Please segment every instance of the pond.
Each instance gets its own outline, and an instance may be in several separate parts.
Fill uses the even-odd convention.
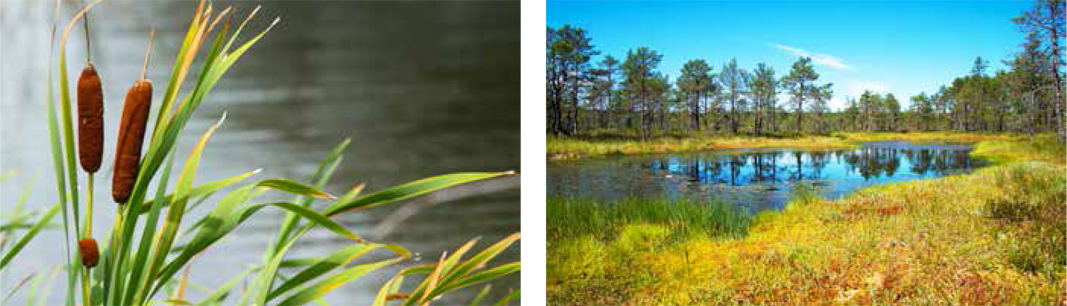
[[[706,152],[636,155],[553,163],[548,164],[547,193],[554,196],[586,198],[607,201],[628,197],[649,198],[665,197],[673,199],[686,198],[699,201],[722,200],[743,205],[754,211],[783,208],[790,198],[792,190],[800,183],[815,185],[822,196],[833,199],[859,188],[879,184],[916,180],[966,172],[985,165],[984,161],[969,157],[970,146],[953,144],[915,144],[900,142],[863,143],[860,148],[845,150],[823,150],[811,151],[787,149],[725,150]]]

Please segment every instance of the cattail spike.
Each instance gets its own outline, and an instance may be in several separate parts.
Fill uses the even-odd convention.
[[[116,203],[124,204],[128,199],[133,188],[137,177],[141,152],[150,106],[152,94],[152,85],[150,80],[144,79],[135,82],[127,93],[121,121],[115,159],[112,192],[113,198]]]
[[[83,170],[89,173],[95,173],[99,168],[101,163],[103,146],[103,99],[101,82],[98,73],[90,62],[82,71],[77,86],[78,124],[78,148],[79,160]]]
[[[79,240],[79,248],[81,256],[81,261],[84,266],[88,268],[92,268],[96,266],[98,262],[99,256],[99,252],[97,242],[92,238],[87,238]]]

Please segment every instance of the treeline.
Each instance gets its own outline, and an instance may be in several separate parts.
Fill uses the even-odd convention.
[[[569,25],[547,29],[547,82],[548,132],[557,135],[573,135],[592,130],[636,130],[645,138],[661,133],[695,131],[750,135],[820,133],[842,130],[888,131],[923,130],[1006,131],[1033,133],[1055,131],[1063,142],[1065,135],[1065,111],[1063,59],[1064,19],[1064,0],[1038,0],[1031,10],[1012,20],[1026,36],[1019,51],[1003,61],[1008,68],[1004,71],[988,72],[989,62],[979,57],[975,59],[971,73],[957,78],[934,93],[922,93],[902,101],[891,93],[864,92],[860,97],[849,97],[845,109],[831,111],[827,104],[834,94],[833,83],[821,83],[810,58],[798,58],[781,77],[769,64],[760,63],[750,70],[740,67],[733,58],[718,69],[703,59],[688,60],[674,78],[659,70],[662,54],[646,47],[630,49],[622,60],[608,54],[594,62],[601,52],[596,49],[588,32]]]

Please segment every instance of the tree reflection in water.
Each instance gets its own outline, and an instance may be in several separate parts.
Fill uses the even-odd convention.
[[[824,196],[835,198],[857,188],[879,183],[913,180],[969,171],[985,164],[969,157],[969,145],[920,145],[890,142],[866,144],[859,149],[810,151],[788,150],[746,150],[629,156],[549,164],[548,193],[555,195],[611,200],[623,197],[688,197],[700,200],[715,198],[739,201],[756,209],[779,208],[788,200],[788,191],[800,181],[816,185]]]

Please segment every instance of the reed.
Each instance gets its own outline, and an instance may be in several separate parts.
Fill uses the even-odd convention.
[[[120,204],[115,221],[102,236],[98,246],[92,232],[93,172],[87,171],[90,192],[82,203],[75,160],[73,119],[68,86],[65,48],[72,29],[100,0],[91,1],[69,20],[58,43],[56,63],[49,68],[47,113],[59,203],[40,218],[12,249],[5,251],[0,270],[17,259],[18,253],[61,210],[67,260],[66,305],[73,306],[80,290],[83,305],[147,305],[160,303],[193,304],[184,298],[190,262],[264,209],[280,209],[287,216],[275,239],[264,253],[263,260],[216,288],[199,305],[217,305],[236,295],[240,305],[301,305],[320,301],[325,294],[368,273],[407,260],[412,254],[401,246],[367,241],[330,218],[390,204],[452,186],[516,174],[512,172],[478,172],[445,174],[365,194],[361,183],[339,197],[322,190],[340,163],[349,141],[342,142],[325,158],[317,171],[306,182],[275,178],[245,182],[260,171],[256,170],[201,185],[193,185],[201,158],[212,135],[224,123],[225,114],[203,134],[177,167],[177,144],[190,118],[222,76],[281,19],[276,19],[257,34],[237,43],[238,35],[257,14],[258,6],[235,29],[230,26],[235,11],[229,8],[219,10],[200,0],[158,104],[152,102],[151,82],[146,78],[148,46],[141,78],[134,83],[126,97],[114,166],[113,199]],[[435,264],[408,269],[391,280],[386,295],[375,306],[401,299],[406,305],[428,305],[444,294],[520,271],[519,262],[487,267],[490,261],[520,238],[517,233],[466,259],[462,256],[474,247],[473,241]],[[288,251],[312,229],[324,229],[349,242],[348,246],[321,258],[291,259]],[[216,194],[221,195],[206,216],[196,220],[184,220],[190,211]],[[269,192],[295,196],[292,202],[260,202],[260,197]],[[188,91],[180,90],[194,62],[203,65]],[[410,293],[401,293],[403,279],[416,277],[424,281]],[[158,105],[151,136],[147,136],[151,105]],[[360,260],[370,253],[389,256],[375,261]],[[241,281],[251,284],[242,290],[234,289]],[[178,171],[177,182],[170,181],[172,171]],[[56,1],[57,24],[60,3]],[[79,274],[82,286],[76,285]]]

